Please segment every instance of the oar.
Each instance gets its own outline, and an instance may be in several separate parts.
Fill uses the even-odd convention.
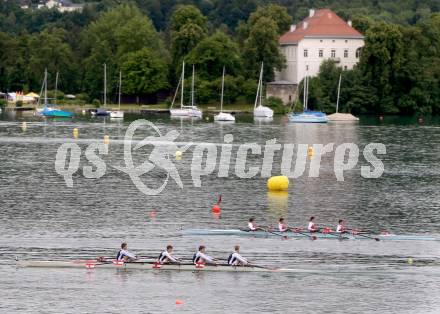
[[[306,236],[312,240],[317,240],[317,237],[315,235],[311,235],[306,233],[301,232],[299,228],[287,228],[287,230],[289,230],[293,233],[295,233],[300,234]]]
[[[377,241],[380,241],[380,239],[376,237],[373,237],[362,234],[356,234],[356,236],[359,236],[370,239]]]
[[[290,238],[286,235],[284,235],[282,234],[277,232],[271,231],[269,229],[264,231],[281,237],[285,238],[283,239],[287,239]]]
[[[376,241],[380,241],[381,240],[377,237],[374,237],[363,234],[359,232],[357,233],[353,233],[353,235],[362,237],[374,240]],[[358,231],[354,229],[346,229],[348,230],[353,232],[354,231]]]
[[[253,264],[249,263],[249,264],[243,266],[246,267],[251,267],[263,269],[270,270],[276,270],[280,268],[270,267],[269,267],[258,265]],[[244,267],[242,266],[237,266],[240,267]]]

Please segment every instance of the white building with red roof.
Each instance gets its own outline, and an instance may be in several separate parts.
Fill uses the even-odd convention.
[[[351,21],[346,22],[329,9],[324,9],[316,10],[311,9],[308,17],[299,23],[291,26],[290,30],[281,36],[279,40],[280,48],[286,60],[286,67],[280,72],[276,72],[276,82],[269,83],[268,90],[268,96],[276,96],[282,98],[285,103],[291,102],[296,93],[296,88],[303,78],[307,76],[314,76],[318,74],[321,63],[325,60],[330,59],[335,60],[337,64],[345,70],[352,69],[359,60],[361,48],[364,46],[364,38],[362,34],[352,27]],[[292,95],[288,95],[288,90],[290,90]],[[280,95],[280,89],[284,90]]]

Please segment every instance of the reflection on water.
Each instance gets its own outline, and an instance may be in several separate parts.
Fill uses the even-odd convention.
[[[396,233],[418,233],[439,234],[440,216],[440,180],[439,172],[440,134],[437,121],[399,123],[395,120],[381,122],[374,118],[365,118],[358,124],[342,124],[312,125],[290,124],[282,116],[268,122],[254,121],[252,116],[237,116],[236,124],[221,124],[199,120],[171,120],[166,116],[141,116],[127,113],[125,120],[93,119],[80,115],[71,120],[56,121],[21,113],[14,116],[8,111],[3,111],[0,122],[0,184],[2,201],[0,205],[0,268],[3,275],[0,287],[3,291],[2,306],[14,313],[34,311],[35,307],[46,313],[92,313],[107,309],[141,312],[189,312],[223,313],[227,303],[233,313],[266,312],[284,312],[299,308],[305,313],[338,313],[343,303],[344,312],[371,313],[376,312],[391,313],[397,309],[402,313],[435,312],[439,307],[439,287],[435,262],[440,256],[439,244],[418,242],[332,241],[300,239],[219,237],[189,237],[180,235],[183,228],[237,228],[245,226],[249,217],[254,216],[260,225],[275,225],[281,215],[293,226],[305,227],[309,216],[314,215],[319,226],[335,227],[338,218],[345,218],[350,226],[376,231],[383,229]],[[201,187],[195,187],[191,175],[192,149],[176,162],[184,187],[180,189],[172,180],[161,195],[147,196],[139,192],[127,176],[111,166],[123,165],[123,140],[128,123],[138,118],[147,118],[155,123],[163,134],[172,129],[180,132],[179,142],[223,143],[225,135],[232,133],[235,145],[254,142],[262,145],[274,138],[281,144],[320,144],[354,142],[362,148],[373,141],[386,144],[388,154],[380,156],[385,166],[384,175],[378,179],[365,179],[360,176],[360,166],[367,163],[361,155],[355,169],[344,173],[345,182],[338,182],[333,172],[334,154],[323,155],[319,178],[308,178],[309,158],[303,176],[291,180],[288,192],[267,192],[267,178],[240,179],[234,174],[236,151],[232,154],[229,177],[218,177],[218,169],[203,177]],[[240,244],[243,254],[259,264],[265,265],[311,269],[316,271],[305,275],[250,274],[160,273],[66,270],[13,269],[7,263],[13,257],[40,259],[44,258],[63,259],[113,255],[122,241],[129,241],[129,247],[140,254],[156,256],[169,242],[175,246],[176,255],[189,259],[199,244],[205,243],[210,254],[222,260],[227,258],[235,244]],[[103,157],[107,165],[106,173],[101,179],[86,179],[80,171],[73,175],[74,189],[69,189],[54,168],[56,151],[62,141],[73,140],[73,128],[78,128],[78,144],[84,153],[89,141],[110,136],[109,155]],[[154,171],[144,179],[147,184],[162,183],[163,173]],[[275,152],[272,174],[279,175],[282,151]],[[213,215],[212,208],[222,193],[221,215]],[[249,156],[249,166],[261,166],[261,156]],[[134,153],[138,161],[145,160],[148,149]],[[146,129],[136,133],[137,140],[153,134]],[[47,303],[48,295],[58,295],[61,302]],[[330,274],[333,267],[343,267],[345,274]],[[176,308],[175,299],[185,300],[183,307]],[[409,256],[416,261],[411,266],[406,262]],[[88,165],[83,154],[80,166]],[[23,120],[27,122],[26,130],[21,129]]]

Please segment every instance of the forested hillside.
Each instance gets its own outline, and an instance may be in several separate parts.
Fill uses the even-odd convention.
[[[45,67],[49,72],[52,83],[55,72],[60,71],[60,87],[63,92],[79,94],[84,101],[97,103],[102,97],[102,64],[107,63],[110,92],[116,93],[117,72],[123,72],[124,93],[128,95],[150,95],[168,93],[174,88],[181,69],[182,59],[196,66],[197,102],[203,104],[217,101],[220,87],[221,68],[226,65],[226,102],[251,101],[254,96],[259,62],[265,61],[265,82],[273,79],[275,70],[284,67],[284,59],[277,49],[278,36],[287,30],[292,22],[296,22],[307,16],[309,8],[329,7],[342,17],[353,20],[353,25],[367,37],[359,65],[353,71],[344,71],[341,98],[342,110],[358,113],[398,113],[403,114],[426,113],[440,114],[440,0],[373,1],[369,0],[309,1],[205,0],[193,1],[151,0],[123,1],[106,0],[90,2],[81,13],[61,13],[54,9],[32,9],[21,9],[16,0],[0,1],[0,91],[39,90]],[[321,74],[310,82],[310,105],[331,112],[335,101],[337,80],[341,70],[328,61],[323,65]]]

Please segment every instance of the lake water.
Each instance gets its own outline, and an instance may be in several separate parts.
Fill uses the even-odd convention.
[[[319,240],[298,239],[182,236],[182,230],[189,228],[236,228],[245,226],[249,217],[254,216],[260,225],[275,225],[281,215],[293,226],[305,226],[309,217],[315,216],[317,225],[334,227],[339,218],[345,218],[349,226],[372,231],[386,230],[398,234],[418,234],[440,236],[440,121],[434,119],[422,122],[386,117],[384,121],[371,117],[362,118],[359,124],[297,125],[287,123],[285,118],[278,117],[272,122],[253,122],[252,117],[239,117],[236,124],[218,124],[214,122],[170,120],[165,116],[128,115],[124,122],[80,117],[70,120],[47,120],[29,115],[14,116],[4,112],[0,117],[0,267],[1,313],[247,313],[440,313],[440,242],[403,241],[395,242]],[[180,133],[177,142],[222,143],[225,134],[234,135],[234,146],[254,142],[261,145],[275,137],[280,144],[301,144],[356,143],[361,151],[359,162],[352,170],[344,172],[344,182],[335,180],[333,153],[323,157],[319,177],[310,179],[307,168],[303,176],[290,180],[289,193],[267,193],[266,179],[259,176],[248,179],[240,179],[234,174],[235,158],[231,163],[229,177],[219,177],[217,169],[211,174],[201,177],[201,187],[196,187],[191,177],[192,146],[176,164],[183,185],[181,189],[172,178],[162,193],[151,197],[141,193],[127,175],[112,166],[124,166],[123,139],[129,123],[139,118],[151,120],[163,134],[173,129]],[[240,244],[243,255],[261,265],[302,269],[305,273],[217,273],[122,271],[105,270],[16,268],[14,258],[65,260],[115,255],[121,241],[127,241],[131,250],[141,255],[158,255],[167,244],[174,244],[176,255],[188,259],[202,242],[214,257],[225,259],[235,244]],[[102,157],[107,166],[105,175],[97,179],[85,178],[81,170],[73,175],[73,188],[67,187],[62,177],[54,170],[58,146],[71,140],[74,127],[79,130],[78,144],[82,151],[80,167],[90,165],[83,155],[90,142],[102,142],[105,134],[110,137],[109,154]],[[360,167],[368,164],[362,155],[363,147],[372,142],[384,143],[388,154],[379,156],[386,170],[379,179],[362,178]],[[161,169],[154,169],[142,179],[148,186],[159,186],[166,177]],[[221,217],[212,215],[211,208],[221,193]],[[273,176],[280,173],[281,153],[274,156]],[[148,151],[142,149],[134,153],[137,163],[146,160]],[[135,133],[137,141],[154,133],[142,128]],[[261,156],[248,157],[248,166],[261,165]],[[183,305],[175,305],[176,299],[183,300]]]

